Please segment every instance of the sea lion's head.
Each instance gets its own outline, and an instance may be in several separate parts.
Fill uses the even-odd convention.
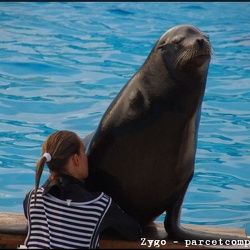
[[[208,36],[200,30],[194,26],[190,25],[180,25],[174,27],[170,29],[161,36],[156,45],[153,49],[160,51],[163,59],[167,66],[171,71],[175,70],[175,72],[181,71],[184,72],[207,70],[211,57],[212,52],[212,48]]]

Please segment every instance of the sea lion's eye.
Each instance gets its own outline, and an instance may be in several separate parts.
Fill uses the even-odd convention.
[[[166,44],[167,46],[167,42],[166,41],[164,42],[160,45],[159,46],[157,49],[159,49],[163,48]]]
[[[184,37],[178,37],[180,36],[176,37],[173,41],[174,44],[178,44],[182,42],[184,39]]]

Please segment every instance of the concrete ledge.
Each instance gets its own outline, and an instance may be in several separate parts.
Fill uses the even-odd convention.
[[[151,223],[143,228],[143,238],[145,238],[145,242],[141,241],[127,241],[113,236],[101,234],[100,237],[100,249],[128,249],[151,248],[174,249],[187,249],[183,243],[176,243],[167,239],[167,234],[164,228],[163,223]],[[26,236],[27,230],[27,222],[25,216],[21,213],[0,213],[0,249],[16,249],[18,246],[23,244]],[[183,225],[184,227],[196,230],[213,233],[231,235],[237,237],[246,237],[246,230],[242,229],[230,228],[213,227],[201,226],[187,225]],[[216,246],[218,248],[232,249],[239,248],[247,248],[243,246]],[[150,246],[147,240],[162,240],[159,244],[154,246],[152,245]],[[215,246],[204,246],[196,246],[188,247],[194,249],[194,248],[198,249],[211,248]]]

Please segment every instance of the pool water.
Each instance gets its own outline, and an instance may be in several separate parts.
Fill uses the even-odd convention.
[[[0,212],[22,212],[22,202],[25,195],[34,185],[35,164],[40,154],[42,143],[49,134],[57,130],[64,129],[75,131],[82,137],[95,130],[105,110],[124,85],[141,66],[158,38],[168,29],[179,24],[193,24],[209,35],[215,54],[211,61],[202,111],[194,177],[189,187],[183,205],[181,223],[244,228],[250,233],[250,52],[250,21],[249,17],[250,3],[241,2],[102,2],[0,2],[0,56],[0,137]],[[45,169],[42,182],[48,177],[48,170]],[[157,220],[163,221],[164,214]]]

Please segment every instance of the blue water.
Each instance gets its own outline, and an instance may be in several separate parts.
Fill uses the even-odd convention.
[[[82,138],[95,129],[105,110],[123,86],[143,63],[158,38],[167,30],[175,25],[187,23],[195,25],[210,36],[215,53],[210,66],[202,112],[196,161],[195,175],[190,185],[183,205],[182,216],[182,223],[228,227],[246,228],[250,235],[250,50],[250,20],[249,15],[250,3],[244,2],[192,2],[181,3],[161,2],[150,3],[146,2],[102,2],[54,2],[44,3],[0,2],[0,137],[0,212],[22,212],[22,201],[24,196],[34,185],[35,164],[40,154],[41,146],[45,138],[55,130],[66,129],[76,131]],[[49,175],[46,168],[42,181]],[[164,214],[158,220],[163,221]]]

